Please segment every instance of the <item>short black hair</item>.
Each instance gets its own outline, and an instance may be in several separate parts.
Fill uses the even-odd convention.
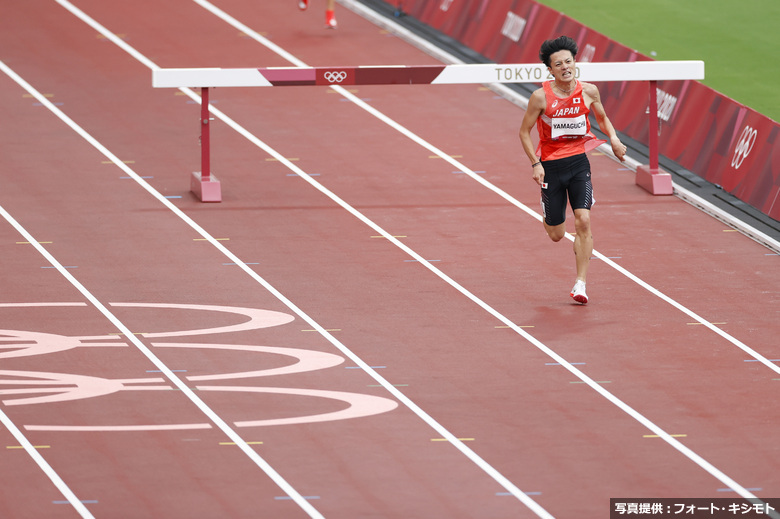
[[[578,47],[575,41],[571,38],[567,36],[560,36],[559,38],[544,41],[540,48],[539,57],[542,62],[548,67],[550,67],[550,57],[552,54],[562,50],[570,50],[572,57],[576,57],[578,51]]]

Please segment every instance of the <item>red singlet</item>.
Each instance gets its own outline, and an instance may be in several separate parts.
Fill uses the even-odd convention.
[[[597,139],[590,131],[590,123],[588,117],[589,110],[586,106],[582,91],[582,86],[579,81],[570,96],[566,98],[560,98],[555,95],[552,89],[552,81],[543,84],[546,101],[546,109],[537,121],[537,127],[540,138],[537,154],[543,161],[554,160],[588,152],[606,141]]]

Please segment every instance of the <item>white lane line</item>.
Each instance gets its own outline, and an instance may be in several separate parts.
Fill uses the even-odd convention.
[[[594,255],[648,291],[702,324],[766,366],[779,374],[780,368],[773,364],[765,357],[736,338],[722,330],[683,305],[677,302],[594,249]],[[465,63],[454,56],[419,37],[396,23],[383,17],[355,0],[339,0],[339,2],[376,25],[395,32],[398,36],[420,48],[427,53],[446,63]],[[761,232],[733,218],[685,189],[675,185],[678,197],[719,219],[739,229],[754,240],[771,249],[780,251],[780,243]],[[541,222],[541,216],[502,190],[452,158],[444,156],[443,152],[436,150],[443,158],[481,184]],[[427,149],[434,151],[433,147],[421,138],[399,125],[347,91],[339,92],[346,97],[350,97],[357,105]],[[500,92],[503,97],[510,98],[522,107],[527,107],[527,99],[501,84],[489,86]],[[598,147],[603,153],[617,161],[611,149],[606,143]],[[639,163],[630,158],[626,160],[635,171]],[[566,238],[573,242],[574,236],[566,232]]]
[[[313,519],[325,519],[322,515],[239,435],[215,412],[193,392],[190,388],[122,323],[111,311],[90,292],[0,205],[0,213],[26,240],[30,242],[43,257],[54,267],[139,350],[205,415],[264,472]],[[191,227],[218,248],[222,247],[219,242],[182,213],[161,194],[154,189],[123,162],[65,114],[4,63],[0,60],[0,69],[18,84],[37,99],[75,132],[124,171],[162,203],[188,221]],[[243,269],[252,271],[249,267],[242,263]],[[237,264],[240,260],[236,257],[232,257]]]
[[[344,88],[337,85],[329,87],[381,121],[422,147],[442,158],[458,170],[467,175],[511,204],[541,222],[541,215],[490,182],[471,169],[387,116]],[[772,363],[764,356],[735,337],[726,332],[630,272],[596,250],[592,254],[651,293],[702,324],[746,353],[776,373],[780,374],[780,367]],[[192,0],[250,37],[299,67],[308,67],[307,64],[218,8],[206,0]],[[458,60],[443,51],[426,46],[425,50],[433,54],[444,61],[454,62]],[[365,7],[361,8],[349,0],[339,0],[366,18],[370,17]],[[404,34],[404,38],[414,36],[395,25],[392,29]],[[603,144],[600,148],[608,155],[613,154]],[[566,232],[566,238],[573,242],[575,236]],[[383,21],[377,25],[390,26],[392,22]],[[373,16],[370,21],[376,22]]]
[[[519,208],[541,222],[541,216],[502,190],[457,161],[438,150],[418,136],[400,125],[341,87],[334,87],[343,95],[349,98],[359,106],[420,145],[436,153],[466,174],[513,205]],[[613,268],[651,293],[697,321],[736,346],[771,370],[780,374],[780,367],[770,362],[767,358],[726,332],[630,272],[596,250],[592,253]],[[395,30],[404,38],[412,40],[426,51],[446,62],[463,62],[426,42],[393,22],[380,17],[371,10],[352,0],[340,0],[340,2],[375,24]],[[756,241],[772,249],[780,250],[780,243],[752,228],[743,224],[736,224],[721,211],[717,213],[716,208],[706,208],[706,202],[696,203],[690,200],[698,197],[679,187],[682,199],[689,198],[689,202],[707,210],[708,214],[727,221],[730,225],[734,225]],[[603,145],[598,148],[609,156],[614,157],[609,146]],[[522,97],[501,85],[495,85],[503,90],[510,93],[512,97]],[[566,232],[566,238],[573,242],[574,236]],[[637,162],[632,168],[636,169]]]
[[[651,421],[610,393],[566,360],[464,288],[430,263],[322,185],[301,169],[238,124],[218,109],[210,107],[211,113],[310,183],[314,187],[425,266],[432,272],[455,288],[479,306],[544,352],[601,395],[642,424],[703,469],[744,497],[755,499],[754,495]],[[435,429],[441,428],[442,436],[448,438],[452,444],[500,483],[540,517],[551,517],[548,513],[513,484],[415,404],[319,325],[313,321],[290,301],[268,284],[244,264],[244,270],[283,301],[289,308],[300,315],[341,351],[359,365],[387,390],[415,412]],[[443,153],[441,156],[463,171],[468,171],[476,180],[483,180],[463,165]],[[225,254],[239,261],[231,252],[212,238],[212,243]],[[515,200],[516,205],[538,219],[540,216]],[[171,204],[166,203],[193,224],[198,225]],[[134,172],[138,182],[146,185],[145,189],[155,191]],[[189,91],[190,96],[199,99],[190,89],[181,89]],[[164,203],[169,202],[158,194]],[[66,0],[56,0],[64,5]],[[239,23],[240,28],[249,28]],[[52,104],[50,109],[57,109]],[[200,3],[204,0],[193,0]]]
[[[218,110],[214,109],[212,113],[278,159],[317,189],[421,263],[432,272],[562,365],[581,380],[612,403],[651,430],[680,452],[716,478],[729,481],[728,485],[746,498],[756,498],[752,494],[729,477],[641,414],[623,402],[581,371],[470,292],[405,245],[303,171]],[[421,146],[442,158],[515,206],[541,222],[541,216],[452,157],[437,148],[342,87],[330,86],[336,91],[385,123]],[[780,372],[780,368],[752,349],[664,294],[602,254],[594,250],[595,255],[644,288],[706,326],[733,343],[774,371]],[[192,0],[220,18],[272,50],[279,47],[206,0]],[[308,66],[303,62],[285,51],[283,56],[297,66]],[[459,448],[468,449],[463,443],[458,442]],[[567,232],[567,237],[571,242],[575,238]]]
[[[16,426],[10,418],[0,408],[0,421],[5,426],[27,453],[36,463],[78,513],[85,519],[92,519],[94,517],[81,501],[67,485],[53,468],[49,464],[32,444]],[[5,211],[0,205],[0,212],[5,213]]]
[[[131,177],[142,187],[202,236],[221,252],[319,333],[343,354],[351,360],[433,429],[442,437],[447,439],[469,459],[539,517],[545,519],[553,519],[552,515],[527,495],[507,478],[464,444],[453,434],[383,377],[312,318],[258,274],[193,220],[163,196],[117,157],[80,127],[54,105],[47,101],[45,106]],[[324,189],[306,173],[224,114],[212,106],[212,113],[242,135],[318,188]],[[155,64],[143,56],[90,17],[65,0],[55,0],[63,7],[135,57],[142,58],[141,62],[154,69]],[[318,514],[304,498],[293,489],[282,488],[289,494],[297,497],[296,501],[303,508]],[[397,242],[394,237],[368,220],[361,214],[350,207],[351,212],[370,224],[380,234]],[[41,99],[46,99],[3,64],[4,68],[19,78],[23,87]],[[230,438],[246,447],[254,457],[259,458],[244,441],[236,435]],[[200,98],[190,89],[179,89],[200,104]],[[350,206],[325,189],[332,199],[344,207]],[[167,372],[174,379],[179,379],[166,367]],[[130,338],[138,340],[125,328]],[[421,257],[416,256],[426,264],[431,265]],[[268,465],[266,472],[274,470]],[[264,460],[259,460],[265,466]],[[282,483],[287,483],[279,477]]]
[[[376,25],[418,48],[437,59],[448,64],[464,64],[467,63],[405,28],[392,19],[387,18],[356,0],[338,0],[339,3]],[[690,191],[673,182],[675,196],[713,217],[733,227],[760,244],[775,251],[780,253],[780,242],[717,207]],[[501,97],[510,101],[526,110],[529,100],[524,96],[503,84],[490,84],[485,86],[496,93]],[[625,163],[629,167],[620,169],[635,171],[641,163],[628,156]],[[597,149],[617,162],[609,145],[604,143]]]
[[[209,2],[202,0],[192,0],[194,2],[235,28],[243,32],[247,36],[257,41],[281,57],[298,67],[308,67],[305,63],[289,52],[261,35],[252,29]]]
[[[633,409],[549,348],[481,300],[390,234],[353,208],[340,198],[233,121],[229,125],[245,136],[251,135],[250,140],[275,157],[321,192],[428,268],[432,272],[562,365],[574,375],[598,393],[663,439],[674,448],[715,477],[724,482],[744,498],[756,498],[753,494],[637,411]],[[483,178],[457,160],[437,148],[342,87],[333,85],[333,89],[375,117],[426,149],[442,158],[478,182],[539,221],[543,217]],[[650,285],[594,249],[595,255],[639,285],[717,333],[734,344],[772,370],[780,373],[780,366],[775,365],[762,355]],[[279,47],[205,0],[192,0],[272,50]],[[284,57],[297,66],[306,67],[305,63],[285,51]],[[464,452],[469,449],[455,437],[455,445]],[[212,110],[222,121],[227,122],[227,116],[216,110]],[[567,232],[567,239],[573,241],[574,237]]]

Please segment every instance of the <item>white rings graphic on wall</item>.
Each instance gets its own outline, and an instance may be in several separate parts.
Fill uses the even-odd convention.
[[[731,162],[731,166],[738,170],[744,160],[750,153],[755,143],[757,136],[757,132],[758,131],[747,125],[740,136],[740,138],[735,147],[734,155]]]
[[[328,71],[324,73],[324,78],[331,83],[341,83],[347,77],[347,73],[344,71]]]

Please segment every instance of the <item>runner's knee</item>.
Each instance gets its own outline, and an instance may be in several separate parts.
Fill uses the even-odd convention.
[[[562,224],[557,226],[545,226],[547,233],[549,237],[552,241],[557,242],[563,239],[565,235],[565,226]]]
[[[590,211],[584,210],[575,211],[575,228],[577,233],[590,233]]]

